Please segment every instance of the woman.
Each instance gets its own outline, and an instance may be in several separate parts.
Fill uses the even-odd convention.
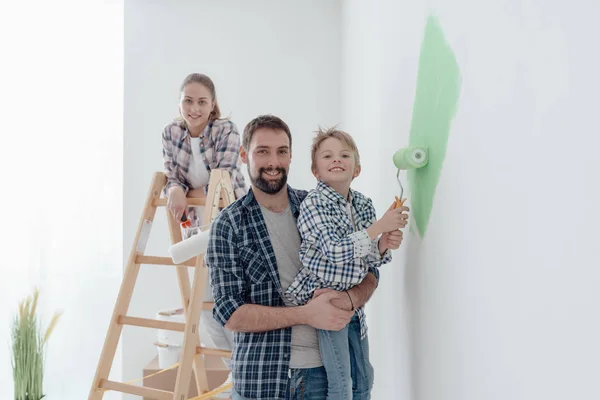
[[[185,212],[191,223],[191,229],[186,230],[186,238],[196,228],[202,225],[201,216],[197,208],[188,208],[187,197],[205,197],[211,169],[224,169],[230,172],[235,197],[239,198],[246,194],[247,188],[241,169],[241,161],[239,157],[240,136],[234,123],[226,119],[222,119],[216,96],[215,86],[210,78],[204,74],[192,73],[185,78],[180,89],[179,118],[168,124],[164,129],[162,137],[164,165],[167,181],[164,192],[168,199],[168,208],[178,222]],[[202,311],[201,330],[207,329],[201,334],[205,341],[207,332],[215,347],[224,350],[232,350],[233,341],[232,334],[215,321],[210,311]],[[205,301],[213,301],[209,281],[205,293]],[[224,397],[229,397],[229,393],[223,393]]]
[[[187,208],[187,194],[191,197],[200,197],[205,196],[211,169],[225,169],[230,172],[235,197],[238,198],[246,194],[247,188],[241,170],[241,161],[239,157],[240,136],[234,123],[227,119],[222,119],[213,82],[208,76],[195,73],[185,77],[180,89],[179,118],[171,122],[164,128],[162,137],[164,165],[167,178],[165,194],[168,198],[168,207],[178,222]],[[193,228],[201,225],[195,208],[190,208],[187,212]]]

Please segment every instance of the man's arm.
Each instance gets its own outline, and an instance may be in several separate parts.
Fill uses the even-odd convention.
[[[286,328],[296,325],[306,324],[307,317],[302,307],[272,307],[253,304],[244,304],[237,309],[231,316],[225,325],[226,329],[236,332],[260,332]]]
[[[245,304],[239,307],[231,316],[225,325],[226,329],[236,332],[261,332],[281,329],[297,325],[310,325],[318,329],[338,331],[345,327],[349,322],[354,312],[341,309],[329,303],[337,294],[331,293],[313,300],[304,306],[292,307],[272,307],[253,304]]]
[[[349,294],[355,309],[360,307],[366,304],[370,299],[372,295],[376,289],[378,285],[378,279],[372,271],[370,271],[361,283],[355,286],[346,292]]]
[[[347,291],[337,291],[328,288],[324,289],[319,289],[315,291],[315,296],[318,296],[311,301],[313,301],[328,294],[334,294],[330,301],[333,306],[342,310],[350,310],[359,308],[368,302],[378,285],[378,272],[376,269],[372,269],[363,280],[362,282],[351,289]]]
[[[245,304],[246,294],[246,288],[243,269],[239,265],[239,257],[236,244],[237,238],[228,214],[224,210],[212,224],[209,236],[209,240],[205,256],[205,261],[210,273],[210,283],[214,300],[213,318],[224,326],[236,310]]]

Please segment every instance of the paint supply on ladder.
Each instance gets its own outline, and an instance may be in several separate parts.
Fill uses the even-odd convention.
[[[429,157],[428,156],[428,149],[424,147],[412,146],[402,148],[394,153],[393,158],[393,162],[397,169],[397,180],[400,187],[400,197],[396,196],[396,208],[401,207],[407,199],[403,198],[404,192],[404,188],[400,179],[400,171],[403,170],[416,169],[421,168],[427,165]]]
[[[181,220],[180,224],[183,229],[192,227],[191,226],[191,222],[187,217],[186,213],[184,212],[181,218]]]
[[[208,245],[210,230],[201,230],[199,229],[211,226],[206,224],[205,226],[197,228],[198,232],[189,238],[176,243],[169,247],[168,252],[175,264],[180,264],[197,256],[205,252]]]
[[[183,332],[177,332],[164,329],[157,329],[157,341],[153,344],[157,347],[159,368],[164,369],[180,361],[180,354],[182,349],[184,337]],[[185,317],[183,314],[183,309],[170,309],[160,310],[156,315],[155,319],[159,321],[173,322],[185,324]]]

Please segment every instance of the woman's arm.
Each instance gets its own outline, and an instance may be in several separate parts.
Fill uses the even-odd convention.
[[[173,162],[174,157],[173,142],[171,132],[172,124],[168,124],[165,128],[162,135],[164,171],[167,178],[166,184],[163,190],[163,194],[168,198],[167,208],[173,215],[178,222],[180,220],[187,207],[186,195],[190,188],[180,179],[177,169]]]
[[[190,198],[205,198],[206,196],[205,190],[203,188],[201,189],[190,189],[187,194],[187,197]]]
[[[164,194],[169,197],[169,192],[172,187],[177,186],[183,190],[184,196],[189,191],[189,187],[183,182],[179,178],[176,167],[173,162],[174,157],[173,144],[171,133],[172,124],[168,124],[164,129],[162,135],[162,141],[163,149],[162,151],[164,168],[164,172],[167,178],[167,182],[164,189]]]

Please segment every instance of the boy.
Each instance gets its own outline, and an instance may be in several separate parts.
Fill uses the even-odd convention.
[[[359,153],[355,143],[350,135],[340,130],[318,130],[312,146],[312,172],[319,181],[316,189],[311,191],[301,205],[298,226],[302,242],[299,256],[303,266],[285,294],[288,299],[297,304],[304,304],[323,293],[325,288],[346,292],[354,309],[354,302],[348,290],[362,281],[368,273],[369,267],[378,267],[391,261],[390,249],[398,249],[402,239],[402,233],[399,229],[406,226],[408,207],[395,208],[395,202],[381,219],[377,220],[372,201],[360,193],[349,188],[350,184],[361,172]],[[373,370],[368,358],[368,339],[364,308],[357,309],[352,321],[340,331],[318,330],[321,357],[327,374],[328,386],[328,399],[352,399],[352,376],[355,380],[356,392],[365,394],[361,398],[369,399],[373,381]],[[355,363],[357,371],[350,371],[350,354],[362,362]]]

